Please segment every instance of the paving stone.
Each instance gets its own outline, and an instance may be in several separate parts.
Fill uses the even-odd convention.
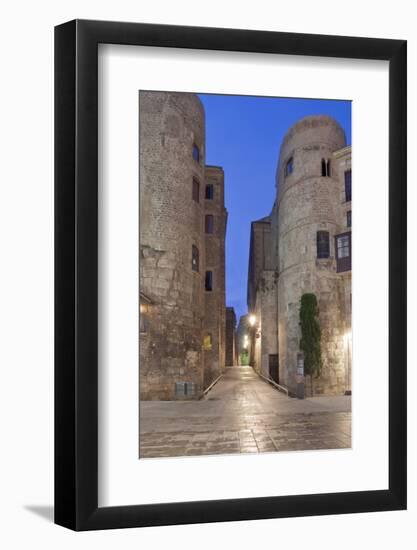
[[[141,402],[140,431],[140,458],[179,456],[195,456],[219,454],[249,453],[351,448],[351,426],[350,397],[316,398],[301,400],[289,398],[261,380],[250,367],[231,367],[208,395],[215,399],[207,398],[199,401],[181,402]]]

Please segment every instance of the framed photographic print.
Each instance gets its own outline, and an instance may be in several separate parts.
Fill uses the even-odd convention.
[[[56,265],[55,393],[55,522],[75,530],[84,530],[393,510],[406,508],[406,41],[394,40],[76,20],[55,27],[55,251]]]

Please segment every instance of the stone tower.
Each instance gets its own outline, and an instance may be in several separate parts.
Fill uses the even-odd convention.
[[[204,389],[204,369],[202,345],[203,333],[205,258],[204,227],[205,137],[205,112],[196,94],[159,92],[140,92],[140,291],[141,313],[140,342],[140,399],[169,399],[198,397]]]
[[[279,381],[291,391],[295,391],[297,356],[300,341],[299,314],[300,299],[303,293],[314,293],[318,297],[322,335],[322,347],[323,367],[321,376],[314,383],[314,394],[338,394],[347,390],[344,338],[348,329],[347,322],[349,318],[351,274],[350,269],[346,274],[338,272],[336,257],[336,237],[347,230],[343,183],[340,176],[340,155],[335,157],[335,152],[343,150],[346,144],[344,131],[335,120],[327,116],[310,116],[299,121],[287,132],[281,147],[276,177],[277,193],[274,223],[277,227],[278,241],[278,314],[279,368]]]
[[[227,218],[227,212],[224,206],[224,173],[222,167],[212,166],[206,166],[203,194],[204,210],[205,256],[205,268],[204,277],[205,299],[203,347],[204,355],[204,386],[207,387],[220,375],[225,364],[225,343],[226,319],[225,294],[225,241]]]

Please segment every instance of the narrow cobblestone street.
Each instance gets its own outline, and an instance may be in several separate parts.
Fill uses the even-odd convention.
[[[140,404],[140,458],[246,453],[345,448],[351,447],[351,398],[347,396],[309,398],[300,400],[288,397],[264,381],[249,367],[228,367],[220,380],[204,398],[198,401],[145,401]]]

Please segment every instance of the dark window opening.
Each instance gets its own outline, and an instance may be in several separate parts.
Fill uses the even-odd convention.
[[[214,198],[214,188],[213,184],[207,184],[205,188],[205,198],[211,200]]]
[[[330,160],[322,159],[321,164],[321,173],[322,177],[330,177],[331,173],[331,169]]]
[[[276,354],[270,354],[269,357],[269,375],[272,380],[279,384],[280,380],[279,379],[279,362],[278,355]]]
[[[347,222],[346,220],[347,227],[351,227],[351,216],[352,212],[351,211],[347,211],[346,217],[347,215]]]
[[[205,233],[208,234],[212,234],[214,231],[214,216],[210,214],[205,216]]]
[[[352,197],[351,182],[351,170],[347,170],[349,171],[345,171],[344,175],[345,181],[345,198],[346,202],[350,202]]]
[[[192,189],[192,197],[195,202],[199,203],[200,187],[199,181],[195,178],[193,178]]]
[[[192,270],[198,272],[199,270],[199,252],[198,248],[194,245],[192,245]]]
[[[342,234],[335,236],[336,244],[336,250],[337,272],[347,271],[351,270],[351,232]]]
[[[206,271],[205,276],[205,290],[208,291],[212,291],[213,289],[213,272],[211,271]]]
[[[329,258],[330,254],[329,232],[325,231],[317,231],[317,258]]]
[[[197,145],[194,143],[193,147],[193,151],[192,153],[193,159],[197,162],[201,161],[200,160],[200,151]]]
[[[285,176],[287,176],[293,173],[294,168],[293,161],[293,157],[292,157],[287,161],[285,169]]]

